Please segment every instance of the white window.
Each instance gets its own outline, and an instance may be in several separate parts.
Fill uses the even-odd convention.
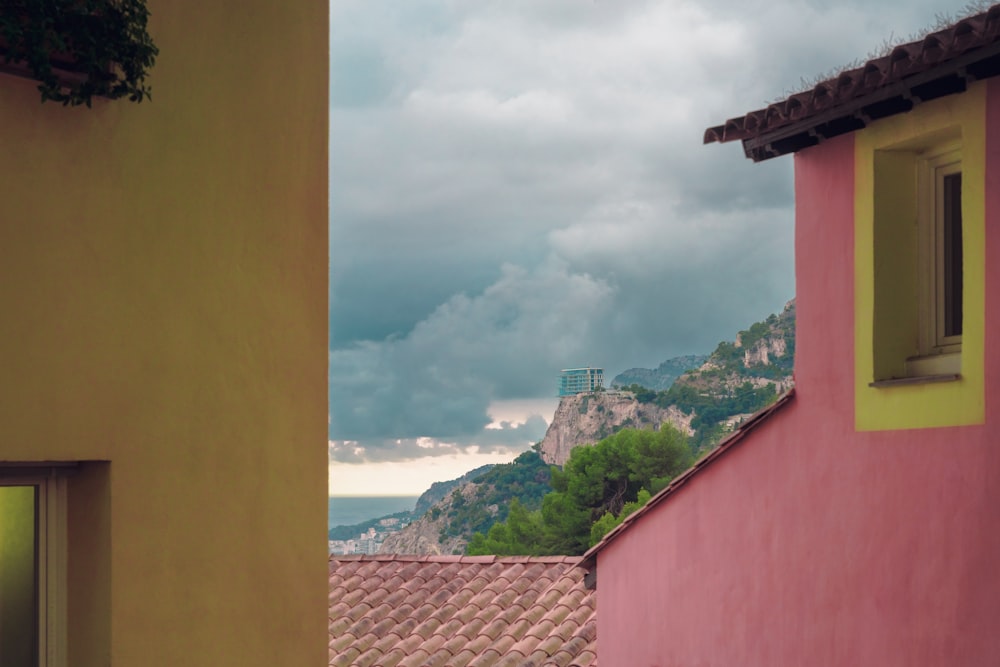
[[[963,272],[961,186],[961,155],[957,148],[952,147],[930,153],[917,163],[919,256],[919,354],[907,360],[907,371],[910,376],[925,376],[960,373],[961,368],[961,351],[963,316]]]
[[[27,469],[0,469],[0,664],[4,667],[48,667],[65,665],[66,518],[66,479],[54,473],[34,473]]]

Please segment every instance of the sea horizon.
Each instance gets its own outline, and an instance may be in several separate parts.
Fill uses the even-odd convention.
[[[329,495],[328,500],[328,529],[337,526],[349,526],[403,511],[412,511],[420,495],[345,496],[339,495]]]

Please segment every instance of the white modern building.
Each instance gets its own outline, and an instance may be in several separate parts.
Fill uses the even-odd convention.
[[[559,396],[567,396],[596,391],[603,389],[603,368],[587,368],[563,369],[561,372],[559,390]]]

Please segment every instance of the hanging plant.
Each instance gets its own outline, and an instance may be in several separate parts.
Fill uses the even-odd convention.
[[[0,51],[3,70],[37,79],[42,101],[51,100],[67,105],[91,104],[93,96],[115,99],[125,97],[137,103],[150,98],[150,89],[145,80],[159,52],[146,30],[149,13],[143,0],[0,0]]]

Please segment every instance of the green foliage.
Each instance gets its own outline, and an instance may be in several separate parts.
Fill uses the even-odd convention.
[[[530,512],[515,498],[510,505],[507,521],[495,523],[485,535],[478,532],[473,535],[467,547],[467,553],[471,555],[516,555],[530,553],[542,540],[541,512]]]
[[[626,429],[593,445],[574,448],[562,471],[552,468],[551,479],[552,492],[543,497],[540,510],[532,512],[511,509],[507,522],[494,524],[486,535],[476,534],[470,542],[468,553],[478,555],[491,553],[507,555],[520,554],[532,555],[581,554],[590,546],[594,535],[603,535],[627,511],[633,511],[649,498],[649,488],[662,488],[675,476],[690,466],[693,459],[686,437],[667,423],[659,431]]]
[[[697,430],[691,440],[692,449],[697,452],[703,452],[712,448],[722,440],[729,431],[722,422],[708,426],[703,424],[702,428]]]
[[[746,349],[751,348],[771,332],[771,326],[766,322],[756,322],[748,330],[740,332],[740,339],[742,347]]]
[[[632,393],[638,402],[643,403],[649,403],[654,401],[658,395],[658,392],[638,384],[632,384],[622,389],[622,390]]]
[[[146,30],[149,13],[144,0],[4,0],[0,17],[0,36],[5,44],[1,52],[4,63],[24,63],[38,82],[42,101],[51,100],[67,105],[85,104],[89,107],[94,96],[116,99],[124,96],[135,103],[150,98],[150,89],[144,81],[159,52]],[[74,72],[73,81],[60,80],[57,70]]]
[[[714,367],[689,372],[680,378],[665,391],[656,392],[636,384],[623,388],[633,394],[640,403],[653,403],[663,408],[674,406],[693,417],[691,425],[695,432],[691,442],[694,451],[701,451],[714,445],[725,435],[726,430],[720,423],[733,415],[756,412],[776,400],[776,387],[771,383],[757,388],[752,380],[760,378],[776,381],[787,379],[793,370],[795,346],[795,311],[793,306],[778,315],[771,314],[765,321],[755,323],[740,333],[741,347],[729,342],[721,342],[709,358]],[[748,368],[744,363],[745,352],[767,338],[783,340],[786,348],[783,355],[771,358],[768,364],[755,364]]]
[[[725,370],[737,371],[742,366],[743,352],[742,348],[737,348],[734,343],[724,341],[719,343],[715,351],[712,356],[713,360],[720,364]]]
[[[466,535],[475,532],[485,532],[495,523],[507,518],[511,503],[515,498],[524,507],[533,510],[540,507],[544,495],[552,489],[549,484],[550,470],[536,451],[527,451],[518,456],[512,463],[493,466],[489,471],[472,480],[477,486],[472,498],[467,498],[457,489],[451,492],[451,502],[441,534],[442,538]]]
[[[599,542],[606,534],[623,522],[625,518],[646,504],[651,498],[653,494],[645,489],[640,489],[636,501],[630,502],[625,504],[621,512],[617,517],[608,511],[591,526],[591,530],[589,546],[593,546]]]

